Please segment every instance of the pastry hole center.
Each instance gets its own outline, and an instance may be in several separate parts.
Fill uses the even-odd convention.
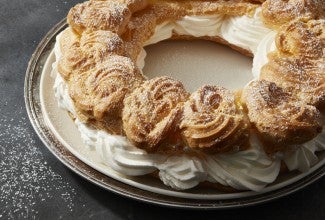
[[[222,86],[232,90],[244,87],[247,83],[253,79],[252,70],[252,63],[253,59],[245,56],[234,50],[226,46],[212,42],[201,40],[188,41],[182,40],[176,41],[165,41],[145,47],[147,54],[145,61],[145,65],[142,72],[150,79],[159,76],[166,75],[179,80],[183,83],[188,91],[193,92],[200,87],[206,84]]]

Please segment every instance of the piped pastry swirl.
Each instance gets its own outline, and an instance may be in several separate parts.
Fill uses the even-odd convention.
[[[320,113],[314,106],[309,105],[304,102],[297,99],[288,92],[275,84],[275,83],[263,80],[255,80],[248,84],[243,91],[242,100],[247,109],[249,118],[251,122],[256,128],[260,136],[266,144],[265,147],[266,152],[270,153],[274,153],[278,151],[284,151],[291,144],[297,144],[305,142],[315,137],[320,132],[322,128],[319,123]]]
[[[95,0],[91,0],[83,3],[78,4],[71,9],[67,17],[68,22],[75,31],[80,34],[86,30],[92,31],[97,30],[109,30],[115,33],[120,34],[124,32],[125,28],[129,21],[132,13],[143,8],[147,5],[145,0],[125,0],[111,1]]]
[[[280,56],[293,56],[302,58],[307,59],[316,59],[325,57],[324,51],[325,45],[325,20],[310,20],[307,22],[300,18],[280,27],[276,39],[276,43]]]
[[[277,29],[282,25],[288,23],[293,20],[297,18],[301,18],[306,20],[317,19],[323,19],[325,16],[325,3],[321,0],[266,0],[262,5],[262,19],[265,24],[270,27]]]
[[[115,134],[122,134],[121,113],[122,113],[124,96],[140,85],[144,79],[141,73],[129,58],[116,55],[111,55],[106,58],[105,62],[99,63],[95,66],[86,72],[75,74],[70,78],[70,85],[69,89],[70,95],[76,107],[78,108],[81,118],[86,118],[87,121],[93,121],[98,122],[100,127],[105,128]]]
[[[315,106],[319,106],[324,105],[325,99],[325,58],[317,59],[319,60],[302,59],[291,57],[280,57],[275,54],[269,54],[269,62],[263,67],[261,72],[260,79],[262,79],[276,83],[279,86],[289,91],[299,99],[307,103]]]
[[[225,88],[214,86],[205,85],[191,95],[188,101],[185,102],[184,107],[184,116],[180,126],[183,137],[187,145],[193,148],[207,150],[211,152],[219,152],[236,151],[243,147],[249,136],[249,123],[242,110],[242,108],[235,98],[234,94]]]
[[[185,89],[181,82],[168,77],[159,77],[152,79],[145,82],[131,93],[124,101],[123,117],[122,115],[124,131],[130,141],[140,148],[146,149],[148,151],[155,151],[163,141],[166,141],[174,144],[178,142],[176,141],[174,135],[177,129],[176,125],[178,124],[181,117],[182,109],[182,105],[186,100],[189,95]],[[170,140],[165,140],[169,135]]]

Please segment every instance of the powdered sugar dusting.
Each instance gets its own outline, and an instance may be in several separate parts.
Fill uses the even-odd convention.
[[[58,174],[47,163],[39,148],[43,146],[37,146],[35,140],[35,135],[30,131],[28,119],[24,115],[23,108],[18,108],[13,115],[18,116],[14,118],[4,115],[0,119],[0,197],[0,218],[13,219],[19,219],[23,218],[32,219],[38,218],[38,211],[36,207],[43,203],[48,205],[54,202],[54,199],[63,205],[64,209],[64,213],[72,212],[74,208],[73,200],[76,195],[75,189]]]

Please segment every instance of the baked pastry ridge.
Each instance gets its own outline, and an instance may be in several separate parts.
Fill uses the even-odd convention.
[[[184,115],[180,127],[187,146],[194,148],[205,149],[214,153],[218,152],[237,151],[240,149],[244,148],[249,135],[249,122],[238,101],[235,100],[235,95],[227,89],[220,87],[205,85],[200,88],[195,92],[191,94],[190,98],[184,103]],[[231,149],[233,148],[238,148],[235,150]]]
[[[275,83],[263,80],[257,80],[251,82],[244,88],[242,98],[248,111],[248,115],[252,124],[257,128],[258,132],[266,144],[265,145],[265,149],[267,153],[274,153],[278,151],[285,151],[285,148],[293,144],[301,144],[313,138],[320,132],[322,128],[319,122],[320,115],[318,110],[313,106],[309,105],[293,96],[280,87],[278,87]]]
[[[153,151],[163,142],[167,144],[165,139],[174,135],[177,131],[177,127],[182,115],[182,105],[189,95],[185,89],[181,82],[168,77],[158,77],[147,81],[133,91],[124,101],[124,106],[122,120],[123,118],[123,127],[126,135],[130,141],[140,148],[146,149],[148,152]],[[171,140],[170,144],[177,144],[177,140]]]
[[[313,0],[266,0],[262,5],[262,19],[266,25],[276,29],[280,27],[285,24],[286,24],[295,19],[298,18],[305,20],[316,20],[325,18],[325,6],[323,1]]]

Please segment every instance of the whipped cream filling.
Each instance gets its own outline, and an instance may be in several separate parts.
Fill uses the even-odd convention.
[[[196,37],[201,37],[205,36],[214,37],[220,37],[229,42],[229,43],[252,52],[254,56],[252,72],[254,77],[259,78],[260,70],[268,61],[267,53],[276,50],[275,41],[276,32],[264,26],[264,25],[260,18],[261,8],[257,8],[253,17],[245,16],[229,16],[221,15],[195,16],[186,16],[176,21],[170,22],[165,22],[156,26],[155,31],[151,38],[144,43],[144,46],[154,44],[172,37],[173,33],[180,35],[188,35]],[[146,54],[144,48],[138,56],[137,64],[140,69],[144,68]]]
[[[287,166],[290,171],[294,170],[298,170],[302,172],[306,172],[314,165],[318,162],[318,157],[316,154],[316,152],[325,150],[325,126],[323,126],[323,129],[321,134],[320,134],[315,138],[303,144],[295,146],[293,146],[294,150],[285,154],[283,160]]]
[[[164,40],[168,39],[172,37],[173,29],[174,31],[175,26],[173,22],[163,22],[163,23],[156,26],[154,34],[150,37],[150,39],[145,42],[144,45],[145,46],[157,43]]]
[[[259,78],[261,69],[267,62],[268,64],[268,53],[269,53],[276,50],[275,40],[276,34],[276,32],[274,31],[270,31],[260,42],[257,47],[256,51],[254,55],[253,62],[252,75],[253,73],[254,78]]]
[[[76,119],[75,122],[84,143],[90,150],[94,150],[101,156],[103,163],[120,173],[131,176],[145,175],[157,170],[160,178],[164,184],[175,189],[183,190],[191,188],[204,181],[222,184],[240,190],[246,190],[259,191],[276,179],[279,173],[281,158],[291,170],[306,171],[319,160],[315,151],[325,150],[325,137],[324,132],[313,140],[299,146],[295,150],[280,157],[270,158],[265,154],[257,137],[253,134],[250,139],[251,147],[247,150],[234,153],[228,153],[213,155],[204,155],[200,158],[187,155],[170,156],[150,153],[135,147],[124,136],[112,135],[104,131],[95,129],[88,125]],[[181,35],[191,35],[196,37],[207,36],[221,36],[233,44],[254,52],[253,70],[254,76],[258,78],[260,69],[267,61],[267,53],[275,49],[275,32],[264,27],[258,16],[259,9],[252,18],[246,16],[236,17],[230,17],[218,15],[214,16],[187,16],[175,22],[166,22],[157,26],[154,35],[143,46],[153,44],[171,37],[174,32]],[[54,90],[60,107],[76,115],[74,106],[68,92],[68,88],[64,80],[57,71],[57,62],[54,61],[52,75],[55,79]],[[138,56],[137,65],[141,70],[144,66],[146,53],[144,48]],[[61,53],[59,45],[60,35],[58,35],[56,44],[54,49],[56,60],[60,59]]]
[[[196,16],[186,16],[178,20],[170,22],[165,22],[156,26],[154,33],[149,40],[144,43],[144,46],[156,43],[163,40],[170,39],[174,32],[180,35],[188,35],[198,37],[208,36],[213,37],[219,36],[228,41],[229,43],[250,51],[254,54],[257,52],[257,48],[260,43],[267,34],[272,31],[272,30],[264,26],[264,25],[260,18],[261,8],[258,8],[253,17],[245,16],[228,16],[217,14],[218,15]]]
[[[186,16],[182,18],[179,20],[175,21],[175,25],[174,29],[175,33],[179,34],[180,35],[188,35],[196,37],[208,36],[215,37],[213,36],[218,36],[220,33],[220,28],[223,23],[225,15],[220,15],[216,14],[218,15],[200,16]]]
[[[136,64],[137,66],[141,71],[141,73],[145,65],[145,58],[147,55],[146,51],[142,48],[137,58]]]
[[[230,43],[250,51],[255,55],[258,46],[261,40],[272,30],[264,26],[263,22],[261,21],[260,16],[261,8],[258,8],[255,13],[253,17],[249,17],[245,15],[243,16],[230,17],[226,18],[222,25],[221,30],[221,36],[225,39]]]

